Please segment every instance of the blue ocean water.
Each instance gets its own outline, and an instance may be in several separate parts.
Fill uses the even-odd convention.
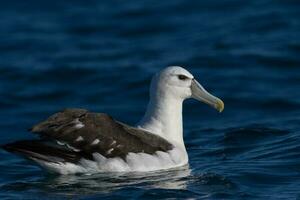
[[[21,1],[0,1],[0,144],[35,137],[25,130],[53,113],[68,107],[79,107],[98,112],[105,112],[126,123],[135,124],[142,116],[148,100],[148,88],[152,74],[169,65],[182,65],[192,72],[207,90],[225,101],[225,110],[221,115],[206,105],[188,99],[184,105],[184,136],[190,160],[190,166],[179,169],[147,173],[109,174],[61,176],[48,174],[27,160],[0,150],[0,199],[119,199],[123,198],[138,199],[300,199],[300,12],[300,2],[296,0],[223,0],[187,1],[183,0],[163,1],[140,0],[136,1],[78,1],[38,1],[33,0]]]

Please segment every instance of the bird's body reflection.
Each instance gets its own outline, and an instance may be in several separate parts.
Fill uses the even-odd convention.
[[[191,174],[191,170],[190,170],[188,165],[182,167],[174,169],[149,172],[112,173],[101,173],[90,175],[69,175],[53,176],[51,175],[46,177],[47,180],[40,180],[43,182],[47,182],[43,189],[49,191],[49,190],[63,195],[75,195],[84,194],[89,195],[101,193],[109,193],[116,190],[129,187],[138,187],[142,186],[144,188],[146,187],[150,189],[152,188],[161,189],[186,189],[188,184],[188,178]]]

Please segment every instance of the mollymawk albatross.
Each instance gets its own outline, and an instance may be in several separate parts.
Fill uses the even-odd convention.
[[[117,121],[110,116],[104,113],[96,113],[90,112],[84,109],[67,109],[61,112],[55,113],[46,120],[30,128],[32,132],[39,135],[41,139],[19,141],[9,144],[4,145],[3,148],[8,151],[23,155],[27,158],[36,162],[41,166],[52,172],[63,174],[80,173],[91,173],[113,171],[148,171],[172,168],[182,166],[188,164],[188,157],[183,139],[182,110],[183,101],[188,98],[193,98],[212,106],[220,112],[224,109],[224,103],[219,99],[210,94],[195,80],[194,76],[182,67],[172,66],[164,69],[152,78],[150,90],[150,101],[145,114],[141,121],[134,127]]]

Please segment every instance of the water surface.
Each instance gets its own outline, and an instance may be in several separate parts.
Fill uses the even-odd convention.
[[[252,1],[232,0],[188,1],[180,0],[155,2],[146,0],[136,1],[37,1],[33,0],[21,1],[13,0],[0,3],[0,119],[0,138],[2,144],[22,139],[30,139],[35,137],[26,131],[29,127],[53,113],[68,107],[80,107],[95,111],[108,113],[118,120],[134,125],[142,116],[148,100],[148,88],[151,76],[157,71],[168,65],[182,65],[192,72],[207,90],[223,99],[225,103],[225,110],[221,115],[206,105],[190,100],[184,103],[184,135],[191,165],[180,169],[146,173],[120,174],[116,173],[74,176],[60,176],[48,174],[28,161],[0,150],[0,199],[63,199],[67,198],[84,199],[118,199],[123,198],[142,199],[172,199],[176,198],[213,199],[295,199],[300,198],[300,62],[300,5],[298,0],[256,0]]]

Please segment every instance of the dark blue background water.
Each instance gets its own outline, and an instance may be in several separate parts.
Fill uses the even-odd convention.
[[[23,159],[0,150],[0,199],[56,199],[73,198],[80,199],[147,198],[162,199],[166,198],[229,199],[300,199],[300,34],[300,2],[296,0],[226,0],[188,1],[184,0],[162,1],[141,0],[137,1],[39,1],[28,0],[24,1],[0,1],[0,136],[1,144],[21,139],[34,138],[25,129],[51,114],[66,107],[80,107],[99,112],[107,112],[117,119],[134,125],[142,116],[148,100],[148,86],[153,73],[169,65],[182,65],[192,72],[209,91],[223,99],[225,103],[225,111],[221,114],[203,104],[190,100],[184,103],[184,112],[185,139],[190,159],[190,167],[181,169],[154,173],[102,174],[91,176],[56,176],[50,175]]]

